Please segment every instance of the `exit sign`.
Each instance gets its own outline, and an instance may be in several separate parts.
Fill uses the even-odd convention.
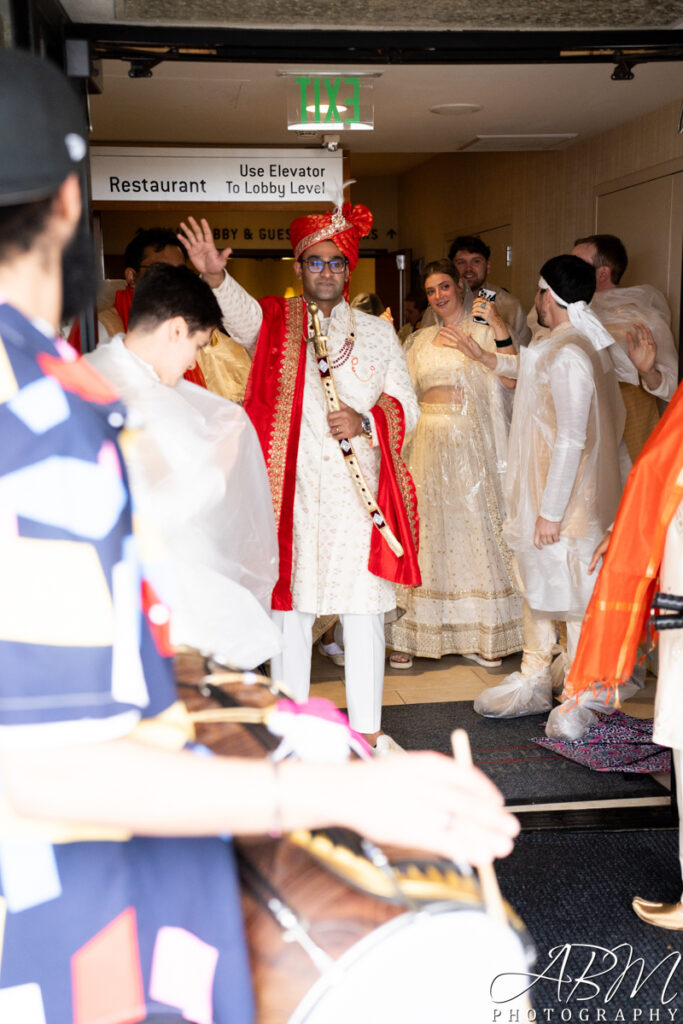
[[[288,129],[302,131],[323,131],[336,132],[350,130],[372,130],[374,126],[374,114],[372,98],[372,82],[369,76],[347,74],[335,76],[299,74],[288,77]]]

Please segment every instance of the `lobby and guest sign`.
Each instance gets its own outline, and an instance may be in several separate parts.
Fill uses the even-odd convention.
[[[374,126],[374,114],[372,84],[372,76],[367,74],[319,75],[301,73],[288,76],[287,96],[288,102],[288,129],[299,131],[339,132],[349,130],[372,130]]]
[[[239,210],[228,208],[224,211],[215,209],[204,211],[200,208],[193,211],[196,217],[206,216],[211,226],[218,249],[229,247],[236,250],[278,251],[287,256],[291,256],[291,246],[289,242],[289,225],[296,213],[290,209]],[[103,210],[100,214],[105,254],[122,254],[130,240],[138,231],[154,227],[165,227],[175,232],[178,228],[178,223],[186,214],[174,211],[171,215],[161,214],[159,210],[146,210],[137,208],[128,210]],[[387,218],[391,215],[380,210],[369,236],[360,240],[360,250],[391,249],[396,247],[394,223]]]
[[[279,201],[307,203],[332,202],[341,191],[343,176],[341,151],[333,152],[321,149],[289,149],[253,150],[93,146],[91,152],[92,202],[113,201],[178,201],[192,203],[223,202],[264,202]]]

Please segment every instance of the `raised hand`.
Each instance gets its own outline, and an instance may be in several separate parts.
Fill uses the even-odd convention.
[[[635,322],[633,333],[627,332],[628,353],[629,357],[638,370],[641,382],[650,392],[655,392],[660,386],[662,382],[662,375],[656,364],[657,346],[651,330],[640,322]]]
[[[653,369],[657,353],[657,347],[651,330],[640,322],[635,322],[633,333],[627,332],[628,350],[629,357],[640,373],[644,375],[649,373]]]
[[[187,250],[189,258],[196,270],[204,276],[208,284],[212,287],[216,287],[222,279],[226,263],[232,251],[229,247],[219,252],[216,247],[212,231],[206,219],[202,218],[199,224],[194,217],[190,216],[187,223],[181,221],[178,237]]]

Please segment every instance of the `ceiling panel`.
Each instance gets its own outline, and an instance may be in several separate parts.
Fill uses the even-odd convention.
[[[293,0],[277,3],[269,0],[201,0],[62,0],[62,4],[73,21],[108,23],[116,22],[155,25],[219,25],[224,27],[378,29],[404,30],[427,29],[453,30],[460,29],[573,30],[673,28],[683,20],[683,5],[680,0],[558,0],[492,0],[478,6],[469,0],[434,0],[422,6],[416,19],[416,7],[402,0],[333,0]]]
[[[365,66],[363,72],[374,71],[374,131],[345,133],[341,145],[357,153],[420,153],[455,152],[482,134],[503,136],[575,134],[578,141],[654,110],[683,96],[683,63],[637,65],[633,82],[611,82],[609,65],[447,66]],[[103,61],[103,94],[90,97],[95,141],[248,145],[315,145],[315,138],[303,141],[287,130],[286,77],[287,72],[353,73],[353,65],[332,68],[313,64],[304,67],[238,63],[162,63],[148,79],[130,79],[126,61]],[[429,113],[432,106],[454,103],[474,104],[482,109],[456,117]],[[549,138],[547,148],[553,148],[558,140]],[[671,132],[676,132],[676,118],[672,118]]]

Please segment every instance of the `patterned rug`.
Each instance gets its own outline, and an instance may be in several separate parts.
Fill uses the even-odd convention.
[[[671,751],[654,743],[652,739],[653,724],[651,720],[641,720],[618,711],[611,714],[598,714],[598,721],[580,741],[561,741],[544,736],[532,738],[532,742],[574,762],[599,772],[649,773],[671,771]]]

